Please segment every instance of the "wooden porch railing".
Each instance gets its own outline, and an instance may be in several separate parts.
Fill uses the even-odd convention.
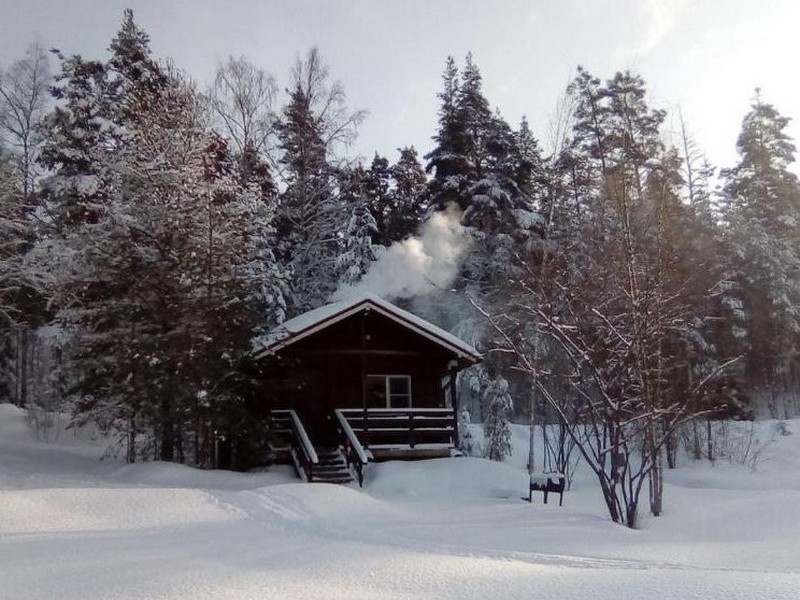
[[[318,456],[296,411],[290,410],[272,410],[272,420],[276,427],[287,433],[290,446],[290,453],[296,470],[304,476],[308,482],[313,481],[314,468],[319,462]]]
[[[341,409],[335,409],[334,414],[336,418],[336,426],[340,438],[339,442],[348,465],[355,471],[360,488],[363,487],[364,473],[364,469],[368,462],[368,457],[360,441],[348,422]]]
[[[406,446],[410,448],[420,445],[454,446],[455,439],[454,411],[450,408],[348,408],[346,409],[337,409],[337,413],[349,426],[354,435],[365,448],[380,446],[399,447]]]

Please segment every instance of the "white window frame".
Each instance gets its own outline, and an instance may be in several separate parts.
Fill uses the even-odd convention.
[[[411,380],[411,376],[406,374],[382,374],[378,373],[372,374],[366,374],[366,378],[384,378],[384,388],[386,403],[386,408],[411,408],[413,405],[413,401]],[[399,407],[393,407],[391,403],[392,401],[392,396],[390,392],[390,383],[392,379],[405,379],[408,384],[408,402],[407,406]]]

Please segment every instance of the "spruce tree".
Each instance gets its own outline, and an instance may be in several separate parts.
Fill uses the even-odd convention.
[[[342,193],[340,198],[350,212],[350,216],[343,234],[340,251],[336,259],[336,268],[338,276],[339,285],[347,286],[356,284],[366,273],[377,257],[377,249],[372,239],[378,235],[378,226],[367,201],[366,189],[366,173],[360,165],[340,175]]]
[[[149,457],[207,464],[211,459],[212,430],[233,430],[242,423],[228,420],[241,406],[239,364],[249,351],[252,336],[283,318],[281,274],[271,253],[270,238],[274,206],[264,201],[263,188],[248,175],[242,175],[224,140],[207,130],[200,96],[180,74],[147,58],[146,37],[127,14],[108,63],[93,63],[88,87],[84,60],[66,59],[62,68],[68,75],[59,91],[67,101],[55,111],[49,158],[54,174],[49,184],[60,236],[52,241],[60,249],[54,301],[60,322],[73,339],[66,352],[74,383],[76,420],[92,420],[108,431],[124,432],[128,460]],[[109,136],[106,151],[71,152],[60,143],[78,130]],[[86,122],[69,118],[88,115]]]
[[[797,394],[797,360],[800,349],[796,341],[800,328],[800,244],[797,240],[796,227],[800,220],[800,186],[796,177],[788,168],[794,161],[795,146],[785,130],[790,121],[758,95],[744,119],[736,145],[741,159],[736,166],[724,171],[723,206],[730,237],[729,245],[736,253],[731,277],[736,283],[746,317],[747,380],[754,386],[753,390],[773,418],[787,415],[781,396]]]
[[[279,243],[279,259],[292,274],[291,295],[288,307],[291,316],[316,307],[328,301],[337,285],[335,263],[340,243],[339,235],[350,216],[339,196],[337,177],[340,166],[337,152],[354,138],[358,125],[365,116],[363,111],[348,111],[343,88],[338,81],[329,82],[329,71],[317,49],[313,48],[303,60],[298,60],[293,73],[294,84],[289,93],[289,99],[276,126],[284,188],[279,201],[277,220]]]
[[[401,240],[415,233],[424,219],[428,206],[428,199],[426,187],[427,179],[425,172],[418,158],[417,151],[413,146],[400,149],[400,158],[389,169],[392,181],[392,188],[389,195],[389,202],[391,207],[387,227],[392,241]]]
[[[491,460],[502,461],[511,455],[512,451],[509,418],[513,409],[513,403],[509,390],[508,382],[501,376],[496,376],[488,381],[482,392],[482,401],[486,407],[486,417],[483,424],[484,438],[484,455]]]
[[[308,93],[299,85],[291,92],[289,103],[284,110],[282,120],[277,127],[286,188],[281,196],[278,214],[278,228],[281,259],[292,273],[292,291],[289,310],[294,315],[325,303],[335,288],[334,265],[338,242],[336,233],[344,218],[336,195],[335,171],[327,160],[327,151],[323,135],[323,125],[313,110]]]

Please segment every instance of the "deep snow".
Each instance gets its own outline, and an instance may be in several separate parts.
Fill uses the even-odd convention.
[[[516,598],[557,599],[790,599],[800,597],[800,421],[790,422],[794,435],[779,436],[763,451],[756,472],[736,464],[686,461],[668,475],[664,516],[644,519],[642,529],[635,531],[610,523],[590,475],[580,471],[562,507],[520,501],[525,491],[525,430],[515,430],[516,455],[505,465],[468,457],[370,466],[365,490],[341,486],[299,483],[285,467],[257,474],[202,471],[171,464],[126,465],[112,460],[99,461],[104,445],[66,432],[50,443],[38,441],[25,424],[24,413],[13,407],[0,404],[0,599],[263,599],[267,598],[428,599]],[[771,438],[771,423],[760,424],[762,440]]]

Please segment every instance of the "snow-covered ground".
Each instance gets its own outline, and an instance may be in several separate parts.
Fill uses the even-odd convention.
[[[596,487],[587,473],[579,472],[563,506],[521,502],[526,486],[524,430],[515,431],[517,453],[507,465],[469,458],[371,465],[366,489],[298,482],[286,467],[257,474],[202,471],[171,464],[130,465],[99,459],[104,446],[66,433],[47,443],[36,440],[19,409],[0,404],[0,599],[287,599],[561,599],[800,599],[800,420],[788,424],[794,435],[779,436],[762,452],[756,471],[726,463],[685,463],[668,474],[664,516],[644,519],[640,530],[631,530],[609,522]],[[759,434],[762,440],[771,437],[772,423],[763,423]]]

